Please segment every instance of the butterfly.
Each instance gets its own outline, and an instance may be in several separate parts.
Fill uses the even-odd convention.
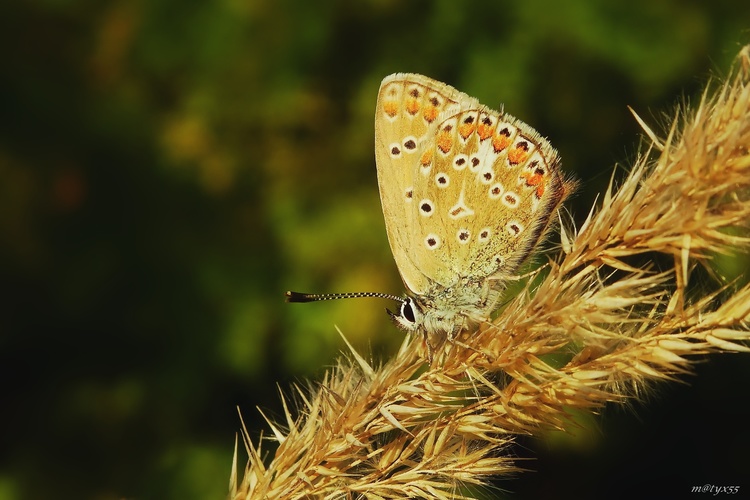
[[[397,266],[407,291],[404,297],[372,292],[317,295],[287,292],[287,301],[300,302],[357,297],[381,297],[400,301],[398,313],[388,311],[395,324],[407,332],[422,332],[431,354],[441,339],[453,339],[463,330],[488,319],[497,306],[503,286],[529,256],[548,230],[553,215],[576,185],[560,173],[560,157],[545,138],[528,125],[506,113],[488,108],[475,99],[448,85],[421,75],[396,73],[387,77],[381,83],[377,99],[375,121],[375,150],[380,196],[389,243]]]

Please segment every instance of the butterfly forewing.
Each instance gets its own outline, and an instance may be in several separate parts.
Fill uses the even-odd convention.
[[[413,74],[394,74],[384,79],[379,90],[375,122],[375,145],[378,180],[387,233],[397,266],[407,287],[414,293],[423,293],[430,285],[429,279],[420,269],[413,250],[415,229],[415,207],[419,200],[414,199],[415,184],[423,181],[417,177],[420,163],[426,156],[425,146],[434,147],[434,137],[437,126],[446,116],[477,105],[477,101],[449,86],[422,76]]]

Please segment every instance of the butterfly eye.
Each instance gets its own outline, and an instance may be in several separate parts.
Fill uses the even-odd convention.
[[[405,319],[411,323],[415,323],[416,319],[413,308],[412,309],[411,301],[408,299],[402,303],[401,312],[401,316]]]

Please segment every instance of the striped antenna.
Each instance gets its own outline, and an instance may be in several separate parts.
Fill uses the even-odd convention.
[[[341,293],[319,294],[312,294],[290,291],[286,291],[286,301],[292,303],[300,303],[320,301],[331,300],[355,298],[369,298],[367,297],[388,299],[404,303],[404,298],[390,294],[374,292],[359,292]]]

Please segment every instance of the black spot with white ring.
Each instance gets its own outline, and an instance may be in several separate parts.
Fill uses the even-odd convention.
[[[475,155],[470,158],[470,162],[469,169],[470,171],[475,172],[479,171],[481,162],[481,160]]]
[[[432,201],[427,199],[423,199],[419,205],[419,210],[421,215],[425,217],[429,217],[433,215],[434,211],[434,205]]]
[[[516,237],[523,231],[524,227],[522,224],[516,221],[510,221],[506,226],[507,231],[508,231],[511,236]]]
[[[424,241],[425,245],[429,250],[433,250],[439,247],[441,243],[441,242],[440,238],[436,235],[431,233],[432,234],[428,234]]]
[[[403,147],[406,151],[408,153],[414,152],[417,148],[417,141],[415,137],[411,136],[404,138],[403,145]]]
[[[496,183],[489,188],[488,195],[490,199],[497,199],[501,197],[504,192],[504,188],[501,183]]]
[[[453,165],[454,169],[459,170],[460,170],[464,169],[467,165],[468,161],[468,157],[464,154],[457,154],[453,161]]]
[[[514,193],[509,191],[504,194],[502,198],[502,203],[507,207],[513,209],[517,208],[520,202],[518,195]]]
[[[435,181],[437,185],[437,187],[443,189],[449,186],[450,180],[449,176],[447,174],[440,172],[442,173],[438,173],[435,177]]]

